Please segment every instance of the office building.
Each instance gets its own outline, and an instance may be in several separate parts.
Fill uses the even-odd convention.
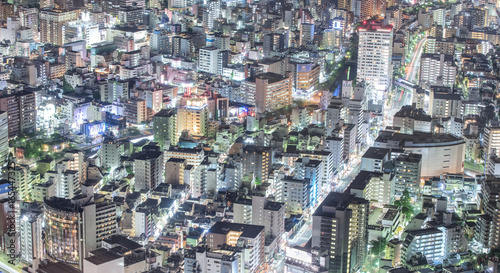
[[[359,29],[359,45],[357,82],[364,82],[370,87],[378,92],[386,91],[389,88],[392,75],[392,67],[391,63],[393,40],[393,30],[392,26],[384,26],[380,23],[369,23],[362,25]],[[383,95],[379,93],[376,99],[381,100]]]
[[[102,199],[94,200],[94,196],[87,196],[70,200],[62,198],[53,197],[44,201],[44,214],[45,252],[53,259],[74,265],[82,269],[83,265],[83,259],[87,257],[89,252],[96,249],[102,244],[102,240],[115,234],[116,232],[116,205]]]

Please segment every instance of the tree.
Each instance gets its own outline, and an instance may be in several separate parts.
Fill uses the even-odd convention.
[[[262,181],[261,181],[260,177],[255,177],[255,185],[258,186],[262,185]]]
[[[373,255],[377,256],[384,252],[387,244],[387,242],[386,238],[380,237],[376,240],[373,240],[369,243],[372,245],[371,252]]]
[[[67,81],[65,77],[63,79],[63,91],[64,93],[73,92],[74,90],[73,86]]]
[[[410,219],[414,212],[414,209],[411,200],[410,194],[408,190],[409,189],[405,189],[400,199],[395,201],[394,204],[400,208],[402,213],[406,216],[406,219]]]

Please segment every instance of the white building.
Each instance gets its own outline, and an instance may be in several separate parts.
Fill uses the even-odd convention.
[[[218,54],[220,50],[216,47],[215,46],[211,47],[208,47],[200,48],[199,53],[199,57],[198,70],[202,72],[205,72],[213,74],[217,74],[218,70]]]
[[[453,86],[455,83],[457,72],[457,67],[454,62],[452,55],[440,54],[422,54],[421,58],[420,73],[420,83],[426,83],[430,85],[436,85]]]
[[[392,68],[391,64],[393,39],[393,30],[392,26],[383,26],[379,24],[369,23],[359,28],[359,43],[358,66],[358,71],[357,78],[358,82],[365,82],[375,90],[378,91],[379,97],[376,99],[383,100],[381,91],[385,91],[389,88],[392,75]]]
[[[154,189],[160,184],[164,182],[164,176],[165,166],[163,156],[163,152],[157,151],[143,151],[139,156],[135,158],[133,166],[135,177],[135,190],[139,191],[145,189],[149,190]]]
[[[403,244],[402,253],[402,257],[403,263],[409,260],[418,253],[420,253],[425,256],[428,262],[441,263],[445,256],[445,234],[440,230],[436,228],[428,228],[430,229],[415,230],[408,232]]]

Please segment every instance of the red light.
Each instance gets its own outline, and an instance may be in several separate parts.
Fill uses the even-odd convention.
[[[367,23],[366,19],[364,22],[363,20],[363,24],[366,24]]]

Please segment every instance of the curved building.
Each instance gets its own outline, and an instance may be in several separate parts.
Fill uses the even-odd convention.
[[[81,270],[83,266],[83,258],[87,257],[89,252],[94,250],[101,246],[102,240],[116,234],[116,205],[102,198],[102,196],[78,196],[72,199],[68,199],[53,197],[44,200],[44,211],[45,215],[44,220],[45,246],[47,255],[54,259],[68,263],[77,265]]]
[[[51,257],[57,260],[73,264],[79,264],[80,257],[83,250],[82,241],[83,220],[82,217],[83,209],[74,205],[69,199],[57,198],[53,198],[49,199],[45,199],[44,205],[45,219],[45,225],[44,229],[45,233],[45,243],[46,253]]]

